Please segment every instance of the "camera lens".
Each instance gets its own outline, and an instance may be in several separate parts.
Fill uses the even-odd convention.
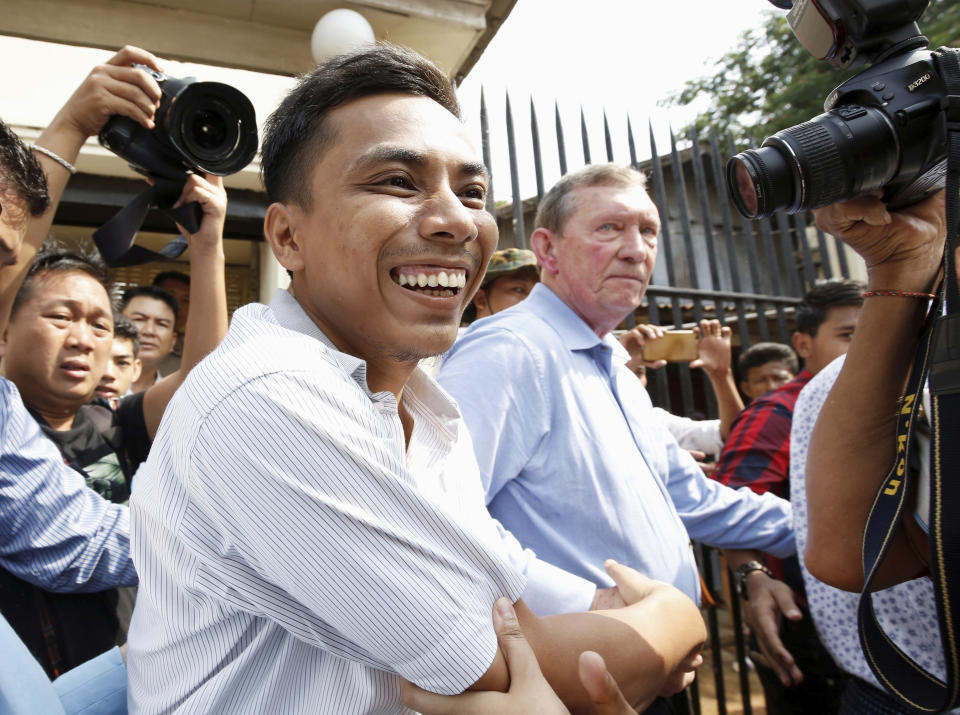
[[[202,101],[195,102],[185,113],[181,121],[183,127],[181,135],[185,149],[200,162],[217,162],[228,156],[236,147],[239,136],[239,119],[230,107],[215,97],[207,97]]]
[[[227,133],[227,128],[223,116],[208,110],[197,112],[193,119],[190,135],[197,146],[205,150],[214,149],[222,145]]]
[[[819,207],[863,194],[885,185],[896,173],[900,155],[897,135],[881,109],[856,105],[844,105],[811,120],[779,132],[766,139],[760,149],[745,151],[731,158],[727,165],[727,188],[738,211],[747,218],[764,218],[780,210],[790,213]]]
[[[227,175],[242,170],[254,157],[258,143],[254,109],[248,98],[230,85],[213,82],[195,82],[184,86],[172,104],[166,123],[170,141],[183,158],[184,163],[190,168],[217,175]]]
[[[792,205],[798,201],[799,183],[792,163],[775,147],[764,147],[756,150],[748,150],[731,158],[727,165],[727,182],[732,199],[739,212],[747,218],[757,218],[771,215],[778,208]]]

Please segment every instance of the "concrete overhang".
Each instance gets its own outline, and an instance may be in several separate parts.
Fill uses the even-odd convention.
[[[341,7],[358,11],[370,22],[377,38],[408,46],[431,58],[452,77],[459,81],[470,70],[517,0],[364,0],[357,2],[326,0],[185,0],[6,0],[0,18],[0,34],[58,43],[112,49],[128,44],[147,48],[159,56],[181,61],[244,69],[272,74],[294,75],[310,70],[315,65],[310,52],[310,37],[316,21],[328,11]]]

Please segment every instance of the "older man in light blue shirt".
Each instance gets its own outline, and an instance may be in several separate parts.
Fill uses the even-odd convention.
[[[655,263],[659,217],[638,173],[615,165],[591,166],[566,177],[544,198],[531,242],[543,269],[542,280],[525,302],[475,323],[455,345],[441,368],[438,380],[457,399],[473,439],[491,513],[540,558],[604,586],[611,585],[603,569],[604,558],[613,558],[659,580],[673,584],[698,601],[700,593],[696,566],[689,544],[690,537],[718,547],[759,549],[781,557],[795,552],[789,504],[771,495],[758,496],[746,489],[734,490],[707,479],[694,461],[657,421],[644,388],[625,366],[629,356],[609,332],[640,303]],[[565,607],[546,598],[531,605],[545,614]]]

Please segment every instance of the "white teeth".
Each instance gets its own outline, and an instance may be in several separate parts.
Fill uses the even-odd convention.
[[[437,277],[437,282],[440,286],[444,287],[448,287],[450,284],[448,276],[446,272],[440,272]],[[451,277],[456,277],[451,274]]]
[[[397,281],[400,286],[404,286],[407,285],[407,279],[405,275],[401,273],[399,276]]]
[[[428,277],[428,285],[431,287],[436,287],[438,284],[438,278],[436,274],[430,274]]]
[[[459,274],[458,279],[458,283],[460,288],[461,288],[465,287],[465,283],[466,279],[465,274]]]
[[[422,288],[428,286],[428,280],[426,274],[420,273],[417,277],[417,282],[418,286]]]

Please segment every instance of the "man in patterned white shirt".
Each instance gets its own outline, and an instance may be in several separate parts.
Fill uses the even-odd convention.
[[[455,403],[416,364],[421,358],[443,352],[453,343],[463,309],[479,285],[497,237],[494,218],[484,210],[488,176],[458,119],[454,88],[436,67],[411,51],[386,45],[333,59],[302,79],[267,122],[262,164],[269,199],[264,232],[278,261],[292,273],[291,290],[278,293],[269,306],[253,304],[237,311],[224,343],[196,368],[169,406],[131,501],[133,554],[142,582],[129,636],[130,710],[136,712],[401,713],[400,676],[425,689],[449,695],[470,688],[506,690],[509,678],[489,615],[497,597],[510,597],[550,684],[570,706],[590,703],[577,678],[577,657],[583,649],[599,650],[631,701],[647,703],[688,683],[705,630],[695,605],[673,587],[643,580],[621,586],[624,609],[537,619],[520,599],[535,580],[558,590],[583,588],[581,580],[532,559],[486,513],[472,446]]]
[[[858,635],[858,606],[860,594],[834,588],[815,578],[806,567],[804,552],[808,542],[807,477],[807,457],[814,424],[844,364],[845,356],[841,356],[816,375],[802,390],[796,403],[791,429],[790,470],[790,499],[793,506],[797,551],[812,619],[822,642],[839,667],[853,676],[847,683],[840,704],[840,715],[859,715],[866,712],[885,714],[906,712],[885,693],[866,660]],[[912,659],[938,678],[945,679],[945,665],[932,581],[924,576],[891,587],[873,594],[877,617],[884,630]]]

